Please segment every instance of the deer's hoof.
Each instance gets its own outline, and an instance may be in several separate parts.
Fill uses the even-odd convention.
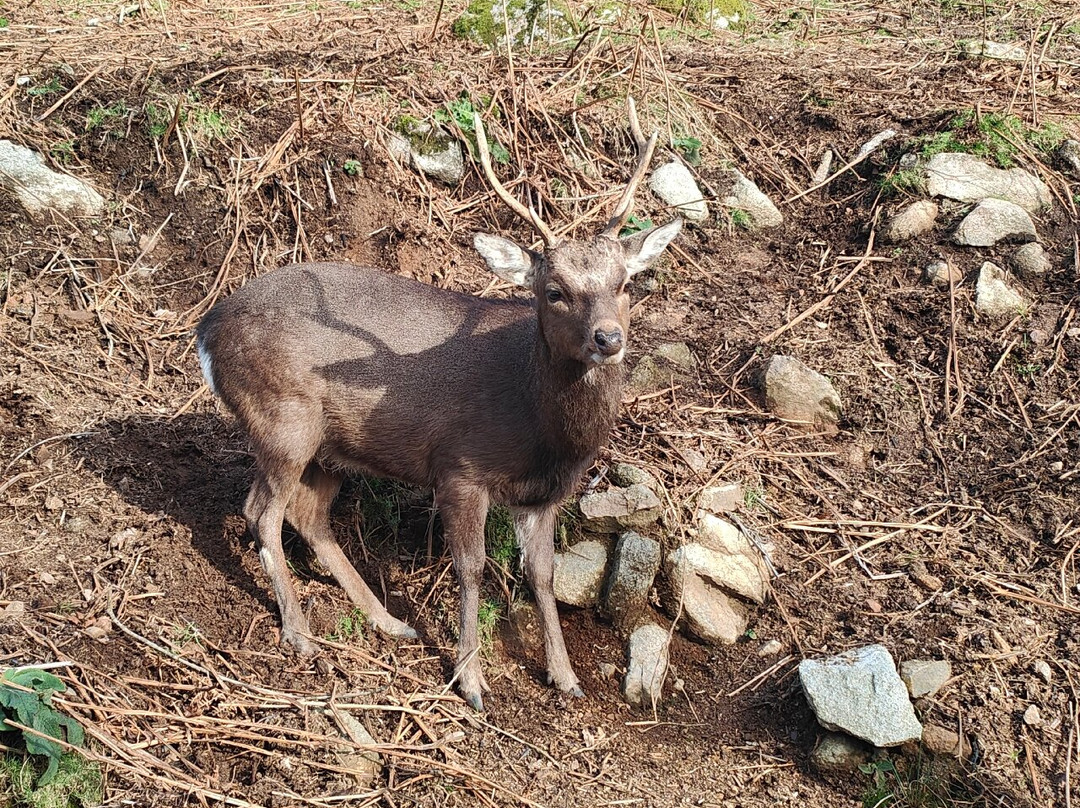
[[[372,620],[372,625],[378,630],[384,634],[391,637],[401,639],[414,639],[418,638],[418,633],[414,628],[401,621],[391,618],[390,621],[379,623]]]
[[[467,693],[463,693],[463,696],[467,703],[477,712],[483,712],[484,709],[482,696],[478,690],[477,692]]]
[[[296,631],[288,629],[282,629],[281,636],[281,642],[283,646],[290,648],[300,657],[305,658],[310,658],[315,656],[319,651],[318,646],[311,641],[308,637]]]
[[[582,688],[578,685],[574,685],[574,686],[565,691],[571,696],[575,698],[584,698],[585,694]]]

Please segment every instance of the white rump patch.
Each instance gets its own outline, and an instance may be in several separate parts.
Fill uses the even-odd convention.
[[[219,394],[214,381],[212,365],[212,358],[200,339],[197,342],[197,352],[203,376],[210,390],[215,396],[219,396]]]

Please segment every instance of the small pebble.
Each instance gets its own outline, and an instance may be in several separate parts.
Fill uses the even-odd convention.
[[[1062,461],[1055,461],[1050,464],[1049,468],[1051,472],[1056,474],[1062,472],[1064,468],[1064,465]]]
[[[1053,673],[1048,663],[1044,660],[1035,660],[1033,664],[1034,671],[1048,684],[1052,681]]]
[[[778,639],[771,639],[763,644],[761,648],[757,652],[760,657],[772,656],[778,654],[783,649],[783,645]]]
[[[617,676],[618,672],[617,666],[611,663],[603,662],[598,665],[600,676],[604,679],[613,679]]]
[[[1042,723],[1041,713],[1037,705],[1031,704],[1025,711],[1023,715],[1023,720],[1026,725],[1033,727],[1039,727]]]
[[[1049,334],[1044,329],[1034,328],[1029,333],[1029,337],[1034,345],[1045,345],[1049,340]]]

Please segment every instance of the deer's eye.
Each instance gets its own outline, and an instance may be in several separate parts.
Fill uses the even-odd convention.
[[[553,288],[547,290],[546,295],[547,302],[554,304],[563,301],[564,299],[563,293],[558,289]]]

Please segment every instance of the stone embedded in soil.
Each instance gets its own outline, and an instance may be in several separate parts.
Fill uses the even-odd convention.
[[[653,356],[658,359],[665,360],[675,366],[684,370],[691,370],[696,362],[693,354],[688,346],[685,342],[674,342],[659,345],[653,352]]]
[[[939,211],[939,206],[933,200],[919,200],[908,205],[900,210],[887,221],[881,231],[882,240],[886,243],[899,243],[907,241],[932,230],[936,221]]]
[[[97,216],[103,212],[105,201],[99,193],[83,181],[69,175],[56,172],[49,168],[40,154],[30,149],[7,140],[0,139],[0,188],[13,195],[22,207],[32,216],[39,216],[52,209],[66,216],[77,217]]]
[[[1037,236],[1032,220],[1026,211],[1017,204],[1005,200],[989,198],[982,201],[961,221],[953,235],[954,243],[964,246],[992,246],[1002,241],[1025,242],[1034,240]]]
[[[658,542],[633,531],[625,531],[619,537],[613,556],[611,570],[604,596],[605,611],[618,622],[624,625],[638,616],[647,605],[648,596],[661,563],[661,548]]]
[[[900,676],[907,688],[911,698],[921,698],[935,695],[952,675],[951,667],[947,660],[906,660],[900,663]]]
[[[708,207],[703,195],[693,175],[681,161],[673,160],[654,170],[649,181],[649,186],[653,193],[668,205],[674,208],[689,221],[702,222],[708,218]]]
[[[733,210],[741,210],[749,216],[751,229],[770,228],[780,226],[783,222],[783,216],[769,197],[765,194],[748,178],[736,169],[729,169],[716,181],[720,187],[721,204]]]
[[[1028,48],[1022,43],[1002,43],[989,40],[975,39],[977,40],[963,40],[958,43],[961,50],[969,56],[996,59],[1010,61],[1026,61],[1028,57]]]
[[[757,651],[758,656],[762,657],[773,656],[779,653],[783,650],[783,645],[778,639],[771,639],[764,643]]]
[[[382,770],[382,758],[376,751],[360,750],[350,746],[341,745],[337,747],[339,764],[350,771],[360,786],[369,786],[378,778]],[[376,746],[378,742],[361,722],[348,712],[340,709],[331,714],[339,725],[339,730],[343,736],[357,744]]]
[[[669,650],[669,632],[655,624],[646,624],[636,629],[631,635],[628,647],[628,662],[627,671],[623,684],[623,695],[625,700],[632,705],[651,707],[659,703],[662,695],[662,686],[667,671]]]
[[[616,463],[609,472],[609,478],[614,485],[625,488],[637,484],[643,485],[656,493],[660,493],[661,487],[658,481],[652,474],[645,470],[627,463]]]
[[[799,664],[799,674],[804,693],[820,724],[828,729],[845,732],[879,747],[890,747],[921,739],[922,729],[909,699],[907,690],[897,671],[890,653],[883,645],[870,645],[820,660],[808,659]]]
[[[837,426],[842,410],[841,400],[830,381],[795,358],[777,354],[772,357],[764,373],[764,382],[766,402],[770,411],[780,419],[796,422],[834,435],[838,430]]]
[[[955,732],[947,728],[932,724],[926,724],[923,729],[922,744],[925,749],[933,754],[961,758],[966,758],[970,752],[969,744],[965,741]]]
[[[940,260],[929,263],[924,271],[924,275],[927,281],[937,288],[941,288],[948,289],[950,284],[950,277],[954,286],[958,284],[962,281],[962,273],[949,262]]]
[[[1006,284],[1007,274],[999,267],[990,262],[984,262],[980,270],[976,286],[976,308],[979,312],[992,318],[1013,318],[1027,309],[1027,305],[1022,296]]]
[[[768,583],[763,563],[758,552],[735,526],[705,511],[698,511],[696,540],[681,546],[668,553],[665,569],[670,586],[670,601],[665,605],[672,615],[681,611],[685,617],[689,631],[705,641],[726,644],[734,643],[744,634],[750,614],[746,603],[763,604],[768,588]]]
[[[870,759],[872,751],[864,742],[844,733],[836,732],[826,732],[818,741],[810,756],[810,762],[817,771],[824,773],[844,773],[853,772]]]
[[[556,599],[562,603],[583,608],[595,605],[602,585],[608,560],[607,548],[599,541],[587,540],[576,544],[566,550],[555,554],[554,563],[554,589]]]
[[[1080,178],[1080,141],[1072,139],[1066,139],[1061,145],[1057,151],[1057,155],[1060,160],[1075,177]]]
[[[699,494],[697,503],[698,508],[717,515],[737,510],[743,502],[745,495],[742,486],[738,483],[732,482],[707,487]]]
[[[416,121],[408,124],[404,131],[392,133],[389,148],[400,161],[409,163],[418,171],[448,185],[454,186],[461,182],[465,173],[464,158],[461,143],[438,124],[425,121]]]
[[[579,502],[579,508],[583,517],[582,525],[587,530],[595,532],[612,533],[624,528],[641,528],[655,523],[662,515],[662,504],[656,493],[643,484],[635,484],[625,488],[613,486],[605,491],[583,494]]]
[[[927,591],[934,592],[940,591],[944,586],[944,582],[937,576],[929,572],[925,563],[920,559],[916,559],[911,564],[909,568],[909,573],[913,581]]]
[[[1036,242],[1030,242],[1019,247],[1013,257],[1013,266],[1023,277],[1039,277],[1048,273],[1052,268],[1051,262],[1043,246]]]
[[[992,167],[973,155],[964,153],[939,153],[930,158],[925,167],[927,190],[931,196],[941,196],[961,202],[974,203],[989,198],[1003,199],[1017,204],[1031,214],[1052,204],[1052,197],[1048,188],[1042,181],[1023,169],[1015,168],[1005,170]]]

